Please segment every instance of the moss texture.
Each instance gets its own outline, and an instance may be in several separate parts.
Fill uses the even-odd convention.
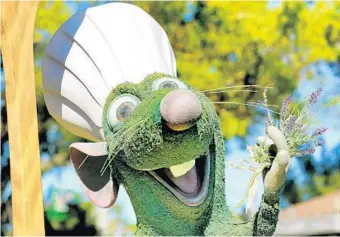
[[[203,111],[202,115],[194,127],[182,132],[172,132],[162,122],[159,106],[162,99],[169,91],[169,89],[162,89],[152,92],[152,82],[158,78],[170,76],[156,73],[145,78],[143,82],[139,84],[124,83],[120,85],[111,92],[104,107],[103,124],[106,140],[109,146],[110,160],[115,180],[124,185],[131,199],[137,219],[137,235],[166,235],[170,236],[179,235],[260,235],[264,234],[271,235],[275,229],[278,214],[278,210],[272,206],[276,203],[267,204],[263,199],[260,209],[255,218],[247,223],[243,223],[232,215],[226,204],[225,189],[225,173],[224,140],[221,134],[219,120],[211,103],[203,94],[189,87],[198,97],[202,103]],[[195,207],[188,206],[182,202],[146,171],[180,164],[204,155],[209,151],[212,153],[211,162],[210,182],[208,194],[203,203]],[[139,98],[141,102],[127,120],[118,128],[110,128],[107,119],[107,109],[116,96],[125,93],[133,94]],[[278,200],[278,193],[269,195],[271,200]]]

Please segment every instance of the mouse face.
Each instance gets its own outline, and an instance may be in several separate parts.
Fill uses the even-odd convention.
[[[209,149],[212,145],[215,125],[215,112],[207,97],[184,83],[179,79],[163,74],[155,73],[148,76],[139,84],[125,83],[119,85],[110,94],[104,107],[103,120],[104,133],[109,149],[109,155],[103,167],[103,173],[113,160],[118,160],[134,170],[146,172],[158,181],[158,185],[164,187],[185,204],[191,206],[197,206],[203,202],[208,193],[210,170],[210,154]]]

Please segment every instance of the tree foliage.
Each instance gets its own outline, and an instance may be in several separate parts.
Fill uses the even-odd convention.
[[[176,55],[179,76],[193,86],[202,90],[208,90],[237,85],[255,85],[272,86],[276,89],[269,91],[269,102],[273,104],[279,104],[285,95],[291,92],[295,87],[299,78],[300,69],[318,60],[333,61],[340,60],[340,28],[339,3],[317,2],[312,7],[303,2],[286,2],[276,7],[270,7],[267,2],[227,2],[214,1],[210,2],[160,2],[156,4],[151,2],[135,2],[153,16],[165,29],[168,34]],[[222,126],[225,137],[229,138],[235,135],[244,136],[251,121],[252,110],[243,106],[234,106],[219,104],[217,110],[221,117]],[[256,102],[261,99],[262,93],[242,92],[230,92],[209,94],[213,101],[247,102],[252,101]]]

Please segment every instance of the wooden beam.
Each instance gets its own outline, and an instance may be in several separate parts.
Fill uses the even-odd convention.
[[[34,72],[33,43],[33,38],[35,17],[39,1],[1,1],[1,27],[2,51],[6,89],[6,101],[8,121],[8,127],[10,151],[12,196],[13,224],[13,235],[18,236],[41,236],[45,234],[44,230],[43,205],[41,183],[41,177],[37,115]]]

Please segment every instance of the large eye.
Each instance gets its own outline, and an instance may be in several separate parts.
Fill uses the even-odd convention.
[[[152,90],[156,90],[164,88],[175,89],[188,89],[186,85],[184,83],[177,79],[171,78],[162,78],[155,80],[152,85]]]
[[[108,110],[107,117],[110,126],[113,128],[125,121],[131,114],[140,102],[140,101],[136,96],[129,94],[122,94],[113,100]]]

